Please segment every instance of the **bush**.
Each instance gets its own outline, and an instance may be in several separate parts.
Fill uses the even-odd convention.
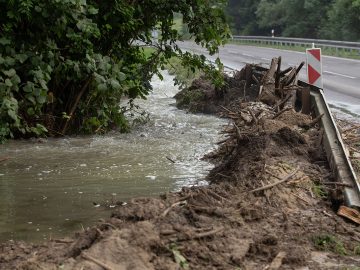
[[[145,98],[149,91],[149,80],[168,59],[176,54],[183,58],[184,63],[208,69],[209,72],[214,72],[214,67],[206,67],[204,58],[181,52],[175,42],[180,38],[180,33],[172,28],[175,12],[181,13],[183,18],[196,42],[206,47],[210,53],[215,53],[218,47],[228,35],[228,31],[219,1],[204,1],[172,0],[122,1],[68,0],[12,0],[8,1],[0,0],[0,140],[10,137],[22,137],[48,135],[60,135],[77,132],[104,132],[115,127],[126,130],[127,124],[123,114],[124,110],[117,105],[124,96],[131,100],[138,97]],[[154,28],[160,32],[160,39],[156,41],[150,36]],[[155,49],[149,57],[143,50],[146,45]]]

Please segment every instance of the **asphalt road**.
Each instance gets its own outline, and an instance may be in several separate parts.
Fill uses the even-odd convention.
[[[325,96],[332,107],[339,109],[356,117],[360,118],[360,60],[355,60],[335,57],[323,56],[323,79]],[[225,66],[236,69],[241,69],[246,63],[267,64],[271,63],[271,58],[281,56],[282,58],[282,70],[290,66],[298,66],[302,61],[306,61],[306,57],[305,52],[299,52],[250,46],[228,44],[220,49],[219,54],[214,56],[207,56],[211,60],[215,60],[216,57],[219,57]],[[192,42],[185,41],[179,44],[182,49],[195,53],[207,55],[205,50]],[[300,79],[306,81],[306,66],[300,71]]]

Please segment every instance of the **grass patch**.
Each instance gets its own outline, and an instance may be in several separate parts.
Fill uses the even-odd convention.
[[[303,46],[299,45],[295,46],[286,45],[270,44],[260,43],[252,41],[246,41],[232,40],[228,42],[232,44],[242,45],[246,45],[260,47],[272,48],[286,50],[294,51],[305,52],[307,48],[310,48],[310,46]],[[356,59],[360,60],[360,52],[357,50],[340,49],[317,46],[322,49],[322,55],[341,57],[343,58]]]
[[[186,91],[182,92],[178,95],[177,94],[176,103],[177,107],[183,109],[187,109],[191,112],[192,112],[196,113],[197,111],[198,104],[200,104],[204,97],[204,93],[200,90],[195,89],[191,91],[184,90]]]
[[[203,73],[198,69],[192,69],[188,67],[183,66],[180,59],[177,57],[173,57],[168,61],[170,62],[166,65],[167,71],[168,69],[169,74],[175,76],[175,85],[179,85],[180,89],[183,89],[189,87],[194,80],[200,77]]]
[[[323,199],[327,198],[328,196],[328,194],[326,190],[323,185],[322,185],[318,183],[313,183],[312,190],[312,191],[316,197]]]
[[[313,237],[313,242],[316,249],[323,251],[330,251],[336,253],[340,255],[348,255],[348,253],[343,243],[334,236],[329,234],[321,234]]]

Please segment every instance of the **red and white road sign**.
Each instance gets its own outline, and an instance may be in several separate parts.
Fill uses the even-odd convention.
[[[322,88],[323,88],[322,73],[322,64],[321,49],[319,48],[314,48],[310,49],[306,49],[307,63],[307,67],[308,83],[317,87]]]

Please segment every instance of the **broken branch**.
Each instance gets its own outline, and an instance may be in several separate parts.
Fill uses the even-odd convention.
[[[277,182],[267,185],[264,186],[253,190],[249,192],[251,192],[252,193],[269,189],[283,183],[288,181],[298,172],[299,168],[298,166],[294,171],[281,180]]]

